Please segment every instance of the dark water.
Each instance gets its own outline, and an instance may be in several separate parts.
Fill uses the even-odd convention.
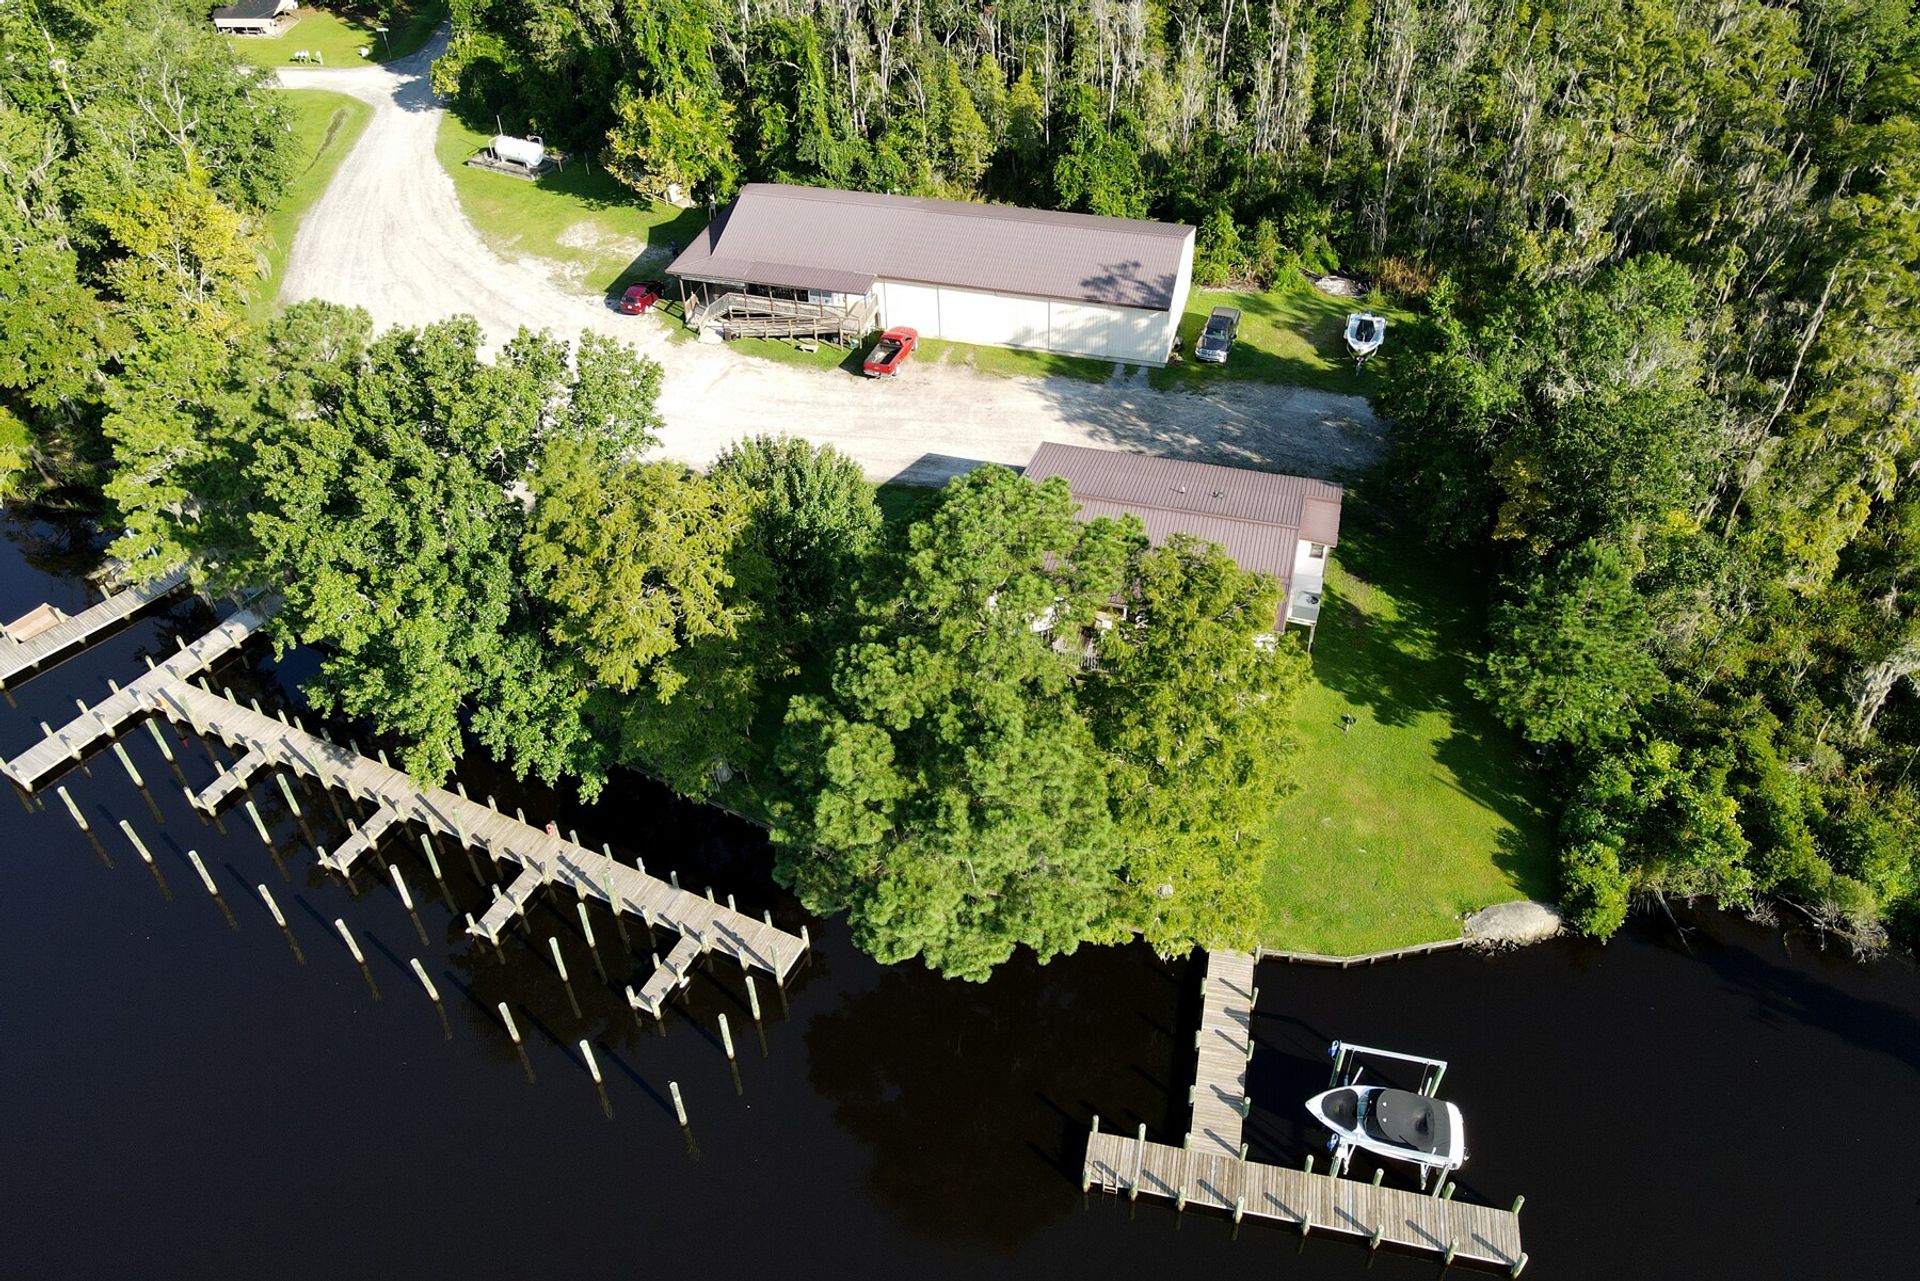
[[[439,849],[454,906],[433,883],[415,830],[391,834],[348,886],[315,871],[313,847],[338,843],[344,818],[313,784],[296,785],[300,819],[265,775],[250,790],[276,839],[270,852],[236,805],[205,826],[180,792],[214,777],[207,750],[172,735],[180,777],[138,727],[122,739],[148,784],[143,796],[108,753],[62,779],[93,823],[80,835],[50,789],[0,822],[0,1138],[6,1166],[0,1275],[11,1277],[868,1277],[1437,1276],[1438,1263],[1250,1224],[1236,1238],[1225,1219],[1078,1193],[1080,1146],[1089,1116],[1173,1140],[1184,1127],[1198,973],[1135,949],[1089,951],[1044,967],[1016,963],[985,987],[872,965],[832,922],[810,921],[816,952],[756,1033],[737,972],[705,971],[661,1032],[630,1017],[618,990],[648,969],[646,931],[634,922],[631,957],[604,910],[594,917],[603,982],[567,898],[550,896],[501,954],[463,938],[458,919],[487,893],[457,849]],[[1456,954],[1350,973],[1263,965],[1250,1135],[1255,1157],[1297,1163],[1313,1143],[1297,1103],[1325,1083],[1325,1043],[1337,1036],[1442,1055],[1473,1146],[1461,1194],[1503,1205],[1522,1192],[1530,1278],[1910,1276],[1920,1201],[1920,982],[1904,962],[1860,968],[1801,939],[1710,916],[1674,928],[1642,922],[1604,950],[1569,941],[1495,959]],[[806,918],[767,880],[765,846],[753,829],[626,779],[590,809],[475,768],[466,784],[716,891],[795,928]],[[212,621],[202,605],[182,602],[13,690],[0,712],[0,752],[13,755],[74,709]],[[94,549],[80,530],[14,519],[0,526],[0,614],[48,600],[77,609]],[[307,659],[275,665],[258,646],[215,673],[239,695],[285,702]],[[514,1004],[528,1039],[523,1060],[492,1014],[497,1000]],[[738,1093],[715,1028],[725,1011],[741,1051]],[[444,1022],[406,966],[417,955],[443,991]],[[419,901],[418,927],[386,879],[397,863]],[[343,917],[368,955],[363,975],[332,932]],[[157,872],[144,866],[116,825],[125,818],[155,852]],[[607,1081],[596,1091],[575,1046],[591,1037]],[[184,858],[199,851],[224,893],[211,900]],[[683,1135],[667,1101],[669,1080],[682,1086],[693,1124]],[[574,978],[563,986],[544,952],[559,937]],[[276,929],[253,887],[270,887],[291,927]]]

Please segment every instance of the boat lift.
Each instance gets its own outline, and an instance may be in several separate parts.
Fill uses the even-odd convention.
[[[1444,1060],[1336,1040],[1330,1043],[1328,1054],[1334,1063],[1328,1088],[1351,1086],[1362,1071],[1361,1058],[1381,1059],[1421,1065],[1422,1072],[1418,1094],[1435,1097],[1449,1063]],[[1343,1176],[1355,1150],[1351,1144],[1336,1138],[1333,1144],[1332,1173]],[[1428,1170],[1423,1164],[1420,1168],[1420,1182],[1423,1190],[1427,1188]],[[1438,1196],[1447,1180],[1443,1177],[1433,1183],[1433,1195]]]

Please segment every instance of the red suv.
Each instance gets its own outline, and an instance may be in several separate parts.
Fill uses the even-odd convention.
[[[650,281],[629,286],[625,291],[619,302],[620,312],[627,314],[642,314],[659,302],[665,287],[658,281]]]
[[[883,333],[863,362],[863,371],[868,377],[891,376],[897,374],[917,345],[918,335],[915,329],[907,327],[895,327]]]

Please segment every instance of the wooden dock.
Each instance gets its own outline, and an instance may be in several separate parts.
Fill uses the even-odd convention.
[[[248,753],[229,767],[223,767],[217,779],[199,792],[190,794],[190,798],[196,807],[209,814],[214,813],[226,799],[235,793],[245,791],[253,774],[267,763],[267,758],[261,753]]]
[[[1247,953],[1219,951],[1208,954],[1203,990],[1203,1007],[1200,1027],[1196,1033],[1196,1068],[1189,1144],[1198,1152],[1240,1156],[1244,1122],[1247,1112],[1246,1080],[1251,1044],[1255,959]]]
[[[492,940],[539,885],[557,883],[677,933],[704,952],[720,952],[746,967],[763,969],[783,982],[808,949],[806,933],[794,936],[706,897],[687,892],[613,859],[446,790],[422,786],[402,771],[358,754],[170,675],[127,691],[151,709],[275,765],[289,768],[393,813],[394,819],[414,822],[528,869],[516,882],[512,907],[497,921],[493,910],[472,932]]]
[[[116,592],[79,614],[59,622],[24,641],[16,641],[0,632],[0,685],[72,647],[85,644],[95,635],[123,621],[148,605],[172,593],[187,582],[187,571],[182,567],[152,581]]]
[[[1140,1138],[1095,1131],[1089,1136],[1082,1185],[1163,1197],[1183,1207],[1203,1207],[1315,1231],[1326,1231],[1462,1261],[1501,1268],[1516,1276],[1524,1265],[1517,1213],[1349,1179],[1241,1160],[1234,1156],[1155,1143]]]
[[[637,994],[633,995],[630,1002],[635,1009],[657,1018],[674,990],[685,987],[690,980],[693,967],[704,951],[701,940],[693,934],[682,934],[665,960],[649,976]]]
[[[113,695],[88,709],[1,768],[20,785],[34,790],[52,773],[78,760],[83,752],[97,740],[112,737],[129,720],[147,710],[157,690],[179,683],[239,647],[264,620],[260,611],[244,609]]]
[[[363,823],[353,830],[345,841],[330,855],[324,849],[320,851],[319,862],[342,875],[349,874],[358,858],[371,851],[384,834],[402,816],[396,808],[383,804]]]

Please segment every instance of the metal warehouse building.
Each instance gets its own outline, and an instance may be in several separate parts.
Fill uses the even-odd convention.
[[[1013,207],[772,184],[749,184],[667,269],[681,284],[688,324],[730,337],[759,333],[863,333],[874,327],[911,326],[924,337],[1086,356],[1144,365],[1166,364],[1191,285],[1194,230],[1189,226]],[[817,318],[818,325],[793,324],[806,316]]]

